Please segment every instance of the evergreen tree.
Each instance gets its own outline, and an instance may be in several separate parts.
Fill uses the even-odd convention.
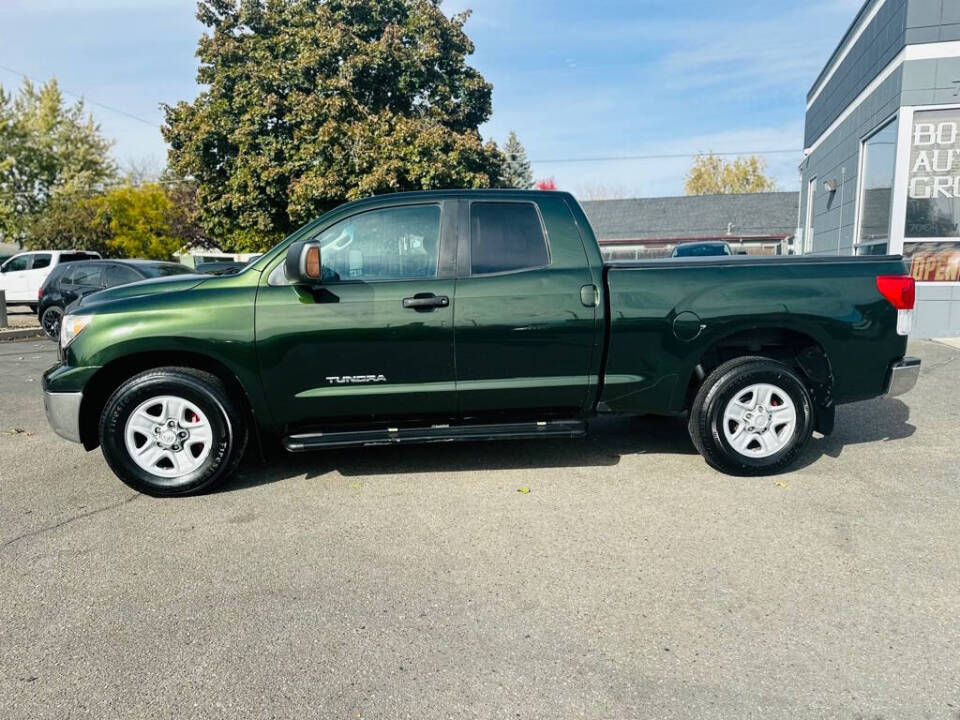
[[[511,131],[504,150],[505,159],[504,170],[501,180],[502,187],[527,190],[532,188],[534,183],[531,165],[525,149],[518,139],[515,132]]]

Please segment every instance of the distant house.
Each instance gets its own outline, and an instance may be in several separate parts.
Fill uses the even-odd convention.
[[[798,221],[799,192],[771,192],[749,194],[693,196],[586,201],[582,205],[593,227],[605,258],[622,260],[669,256],[677,244],[710,240],[722,240],[730,243],[735,252],[745,252],[749,254],[787,254],[791,252]]]

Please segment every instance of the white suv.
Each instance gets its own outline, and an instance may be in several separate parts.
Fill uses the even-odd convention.
[[[61,263],[101,258],[99,253],[87,251],[54,251],[30,251],[17,254],[0,265],[0,290],[5,291],[6,305],[28,305],[35,309],[38,302],[38,293],[45,280],[54,267]]]

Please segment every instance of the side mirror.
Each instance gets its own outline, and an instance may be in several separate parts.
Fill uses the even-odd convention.
[[[285,264],[285,272],[287,279],[295,283],[305,283],[310,284],[320,281],[322,276],[321,248],[318,243],[311,241],[300,241],[292,244],[288,249]]]

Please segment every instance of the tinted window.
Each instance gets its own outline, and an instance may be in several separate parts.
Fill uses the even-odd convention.
[[[438,265],[441,210],[437,204],[376,210],[356,215],[339,222],[316,239],[321,245],[323,281],[375,280],[436,277]]]
[[[32,260],[31,269],[39,269],[49,267],[51,260],[51,254],[37,254],[32,256]]]
[[[527,203],[472,203],[471,208],[471,274],[486,274],[541,267],[549,263],[548,251],[539,216],[534,205]]]
[[[27,255],[20,255],[14,257],[7,262],[3,267],[3,272],[9,272],[22,271],[27,269],[29,256]]]
[[[136,282],[143,279],[140,275],[128,267],[120,265],[109,265],[104,273],[104,284],[109,287]]]
[[[99,259],[96,255],[90,253],[78,252],[71,253],[63,253],[60,257],[60,263],[73,262],[78,261]]]
[[[62,283],[76,286],[87,287],[101,287],[102,283],[103,267],[98,264],[93,264],[81,263],[72,268],[65,273]]]
[[[674,257],[701,257],[720,256],[731,255],[730,249],[724,244],[713,244],[693,243],[688,245],[681,245],[676,248],[674,252]]]
[[[157,277],[187,274],[191,274],[192,270],[184,266],[171,263],[162,264],[142,266],[138,269],[148,277]]]

